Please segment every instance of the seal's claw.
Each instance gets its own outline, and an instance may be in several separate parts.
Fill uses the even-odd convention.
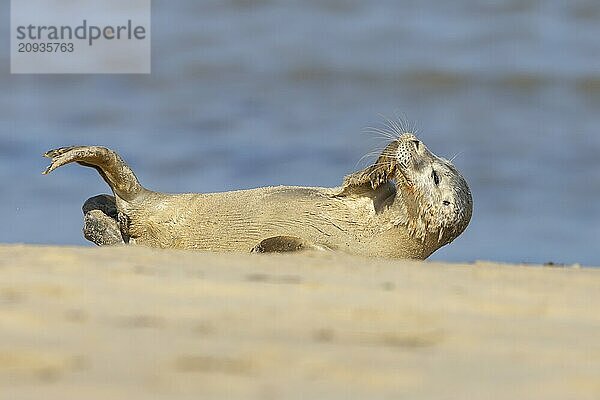
[[[42,172],[43,175],[47,175],[48,174],[63,164],[57,164],[57,162],[53,160],[49,166]]]
[[[70,162],[75,161],[77,154],[75,153],[70,156],[67,154],[73,151],[78,150],[85,148],[85,146],[69,146],[50,150],[43,154],[44,157],[51,159],[51,163],[42,174],[46,175],[54,170],[59,167]]]
[[[54,158],[58,156],[62,155],[72,150],[85,147],[86,146],[68,146],[66,147],[62,147],[55,149],[50,150],[46,152],[43,156],[49,158]]]
[[[58,167],[59,166],[55,166],[58,157],[70,150],[73,149],[73,145],[69,147],[63,147],[55,149],[50,150],[44,153],[42,157],[50,158],[51,160],[51,164],[41,173],[45,175],[47,175],[48,174]]]

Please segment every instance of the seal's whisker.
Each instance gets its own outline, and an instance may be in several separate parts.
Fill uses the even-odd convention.
[[[407,133],[407,130],[402,121],[392,120],[388,120],[388,125],[392,131],[396,134],[397,138],[400,138],[401,134]]]
[[[416,134],[416,122],[413,120],[409,120],[405,115],[404,119],[401,121],[403,121],[403,125],[404,131],[409,133]]]
[[[369,156],[382,154],[385,150],[384,148],[378,148],[380,149],[375,149],[365,154],[365,156]]]
[[[420,127],[419,129],[418,122],[415,120],[414,120],[412,128],[412,133],[418,136],[418,135],[420,131]]]
[[[397,128],[399,136],[402,134],[409,132],[409,130],[404,120],[395,120],[394,122],[394,126]]]
[[[438,239],[438,243],[441,242],[441,241],[443,237],[444,231],[444,227],[442,226],[439,231]]]
[[[391,133],[389,129],[384,129],[376,127],[368,127],[366,131],[368,133],[374,133],[379,134],[393,140],[397,139],[396,138],[393,132],[392,131]]]
[[[362,156],[356,163],[355,166],[355,168],[364,160],[369,157],[379,154],[384,154],[382,153],[383,149],[377,149],[372,151],[371,151]]]
[[[370,167],[374,167],[389,166],[392,164],[388,162],[381,162],[379,163],[375,163],[368,166]]]
[[[398,139],[400,135],[399,130],[396,128],[391,120],[386,118],[384,123],[385,129],[389,131],[390,133],[394,135],[394,139]]]
[[[398,139],[397,138],[393,133],[388,130],[376,127],[368,127],[363,131],[366,133],[376,134],[387,139],[394,140]]]
[[[383,156],[386,157],[391,158],[395,156],[395,153],[387,147],[383,149],[380,149],[382,148],[376,149],[367,153],[360,158],[355,165],[355,168],[365,159],[371,156],[378,155],[378,158]],[[374,166],[383,165],[389,163],[389,161],[386,161],[382,162],[370,164],[370,166]]]
[[[418,129],[416,120],[409,119],[405,112],[400,115],[399,116],[396,112],[395,117],[396,123],[396,127],[399,127],[399,131],[402,133],[411,133],[417,136]]]
[[[394,140],[398,139],[405,133],[417,134],[419,130],[415,120],[410,120],[404,113],[400,116],[396,111],[393,119],[387,117],[382,114],[377,114],[382,119],[381,128],[369,128],[370,131],[376,133],[380,133]]]
[[[395,113],[395,118],[393,119],[387,119],[389,125],[399,138],[401,134],[405,132],[405,128],[404,123],[402,119],[398,117],[397,113]]]
[[[390,132],[383,130],[373,126],[368,126],[363,129],[361,133],[366,134],[371,134],[375,133],[386,137],[387,138],[392,139]]]
[[[397,110],[394,114],[395,120],[399,122],[401,129],[405,131],[409,130],[410,126],[409,121],[407,114],[403,111],[400,115]]]
[[[407,127],[406,122],[405,120],[401,118],[396,114],[394,120],[390,120],[390,121],[393,125],[395,128],[398,135],[399,136],[404,133],[407,132]]]
[[[408,132],[414,133],[414,121],[413,121],[406,119],[405,122],[407,129]]]
[[[398,129],[398,128],[390,118],[388,118],[382,114],[379,114],[379,117],[382,118],[383,122],[381,123],[382,127],[380,130],[385,132],[389,134],[395,140],[399,138],[401,129]]]
[[[464,152],[460,151],[456,153],[455,153],[453,157],[452,156],[450,160],[448,161],[453,162],[454,162],[454,161],[457,157],[463,153]]]
[[[396,140],[396,138],[394,137],[389,136],[389,134],[387,133],[382,132],[378,132],[372,131],[374,132],[369,132],[375,134],[375,136],[388,142]],[[387,143],[386,144],[387,146]]]
[[[395,157],[396,153],[393,151],[387,148],[380,153],[380,154],[378,158],[385,157],[394,159],[393,158]]]

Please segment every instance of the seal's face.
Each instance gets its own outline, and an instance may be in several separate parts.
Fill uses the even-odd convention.
[[[453,240],[466,229],[472,214],[472,197],[466,181],[450,161],[439,157],[429,151],[425,145],[414,134],[400,132],[401,126],[391,123],[389,131],[381,131],[387,136],[396,136],[385,148],[375,163],[362,170],[345,177],[340,196],[371,194],[382,185],[395,180],[395,197],[390,208],[393,216],[392,221],[394,225],[405,226],[410,234],[426,244],[425,248],[433,251]]]
[[[409,211],[421,222],[414,227],[417,234],[424,237],[431,233],[437,235],[437,241],[443,245],[450,242],[464,231],[470,220],[472,213],[472,197],[468,186],[465,180],[451,162],[432,153],[427,148],[416,136],[410,133],[403,133],[397,140],[395,180],[398,190],[409,204]]]

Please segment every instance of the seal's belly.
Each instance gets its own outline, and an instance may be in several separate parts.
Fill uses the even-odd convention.
[[[316,188],[275,187],[222,193],[204,194],[163,195],[157,199],[151,199],[130,212],[131,224],[129,229],[135,243],[156,247],[206,250],[210,251],[228,250],[249,251],[263,239],[276,236],[294,236],[325,247],[345,250],[354,246],[364,235],[369,225],[364,223],[364,210],[355,210],[344,201],[331,197],[323,190]],[[360,219],[356,212],[362,213]]]

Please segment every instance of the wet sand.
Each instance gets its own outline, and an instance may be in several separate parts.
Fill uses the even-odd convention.
[[[0,398],[13,399],[409,399],[600,399],[600,269],[565,267],[556,268],[479,263],[467,265],[380,260],[318,254],[276,255],[214,254],[132,248],[76,248],[0,245]]]

